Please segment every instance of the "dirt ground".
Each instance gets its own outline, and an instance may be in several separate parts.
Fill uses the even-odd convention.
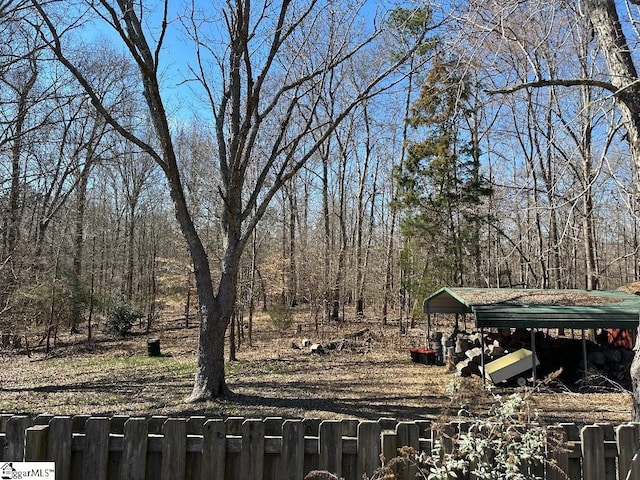
[[[391,417],[401,420],[446,420],[461,411],[467,414],[482,414],[497,397],[512,394],[514,389],[496,388],[487,393],[478,378],[462,379],[442,366],[423,365],[411,361],[409,348],[423,342],[419,328],[408,335],[400,335],[397,323],[384,328],[375,320],[325,327],[317,331],[309,324],[298,334],[273,332],[266,320],[256,323],[251,347],[246,337],[237,353],[237,361],[227,361],[227,382],[233,393],[227,398],[205,403],[185,403],[192,387],[198,327],[184,328],[182,321],[172,320],[160,324],[148,334],[140,331],[125,339],[109,339],[99,334],[91,343],[86,341],[84,332],[60,342],[47,357],[39,347],[28,356],[23,352],[0,350],[0,413],[46,414],[159,415],[186,416],[190,415],[264,417],[340,419],[345,418],[373,419]],[[541,419],[546,423],[569,422],[584,424],[609,422],[617,425],[631,419],[631,397],[621,389],[577,394],[557,385],[525,390],[532,406],[539,410]],[[311,353],[309,348],[292,348],[305,338],[326,345],[363,329],[364,334],[322,354]],[[150,337],[160,339],[161,357],[147,356],[147,341]]]

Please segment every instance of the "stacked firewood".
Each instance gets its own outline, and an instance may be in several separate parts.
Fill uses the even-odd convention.
[[[482,355],[484,350],[484,362],[488,363],[521,348],[531,349],[531,332],[524,329],[507,329],[485,333],[483,339],[478,332],[470,333],[460,332],[451,336],[446,343],[446,362],[452,370],[456,369],[461,376],[481,375]],[[536,354],[540,362],[537,373],[539,379],[562,368],[561,380],[569,384],[582,380],[584,376],[584,357],[581,337],[570,338],[548,335],[541,331],[537,331],[535,337]],[[600,376],[613,381],[626,388],[631,386],[630,367],[634,354],[632,349],[587,341],[587,370],[591,376]]]

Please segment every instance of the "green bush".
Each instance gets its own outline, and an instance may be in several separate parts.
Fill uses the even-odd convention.
[[[293,310],[290,306],[284,303],[278,303],[271,306],[269,310],[269,314],[273,328],[281,333],[291,328],[293,324],[293,315],[292,317]]]
[[[142,317],[142,313],[133,309],[129,304],[122,304],[118,305],[108,314],[106,322],[106,331],[108,335],[123,337],[128,335],[138,319]]]

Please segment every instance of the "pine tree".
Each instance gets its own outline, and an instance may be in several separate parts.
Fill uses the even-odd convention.
[[[490,186],[480,173],[480,154],[475,135],[469,131],[470,119],[473,115],[470,81],[456,73],[454,62],[439,60],[434,62],[421,89],[420,95],[411,110],[410,124],[423,139],[409,144],[407,158],[403,168],[396,176],[399,191],[398,204],[403,211],[402,230],[408,241],[405,248],[410,249],[403,257],[405,261],[423,267],[415,274],[416,280],[406,288],[426,290],[442,284],[462,285],[468,282],[471,265],[478,265],[480,226],[486,219],[480,209],[485,198],[491,194]],[[420,256],[422,260],[417,259],[409,260],[414,256]]]

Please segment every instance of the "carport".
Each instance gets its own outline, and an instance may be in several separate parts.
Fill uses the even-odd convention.
[[[580,330],[582,334],[584,364],[586,365],[586,351],[585,330],[598,328],[607,329],[629,329],[635,332],[640,321],[640,297],[623,291],[596,291],[561,289],[523,289],[443,287],[426,298],[423,303],[423,310],[427,317],[427,337],[430,337],[431,315],[440,313],[464,315],[472,314],[483,339],[485,328],[522,328],[531,330],[531,347],[535,355],[535,331],[539,329],[567,329]],[[535,356],[534,354],[532,369],[535,383],[536,379]],[[482,367],[484,372],[484,348],[483,348]]]

